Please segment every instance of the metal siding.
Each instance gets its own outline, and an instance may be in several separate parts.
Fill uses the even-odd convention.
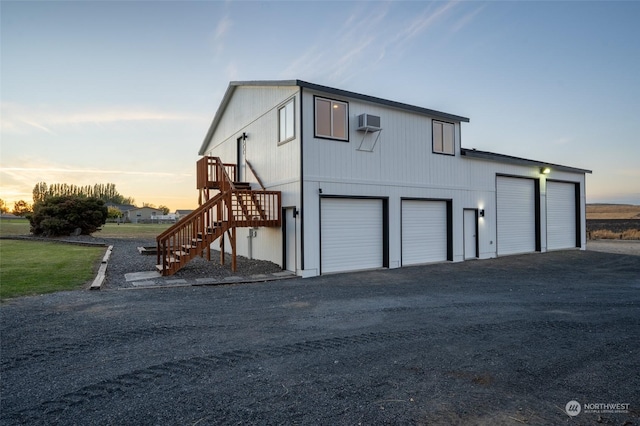
[[[576,247],[576,216],[575,183],[553,182],[547,181],[546,194],[547,230],[547,249],[551,250]]]
[[[383,266],[383,213],[382,200],[360,199],[325,198],[321,200],[321,272],[326,273],[375,268]]]
[[[246,158],[251,162],[267,189],[282,191],[282,206],[300,206],[300,108],[300,98],[297,87],[257,87],[238,87],[227,105],[218,125],[206,148],[206,154],[220,157],[225,163],[237,163],[237,139],[244,131],[247,135],[246,144]],[[253,242],[252,253],[254,258],[273,262],[277,264],[282,264],[282,228],[259,228]],[[283,144],[278,144],[278,107],[294,96],[295,114],[295,139]],[[248,230],[240,227],[237,231],[237,250],[240,255],[248,255]],[[248,166],[245,170],[246,180],[250,182],[253,188],[259,188],[257,181]],[[295,244],[300,248],[300,233]],[[217,240],[211,247],[217,249],[219,244]],[[225,251],[230,251],[227,237]]]
[[[402,200],[402,266],[408,265],[442,261],[447,261],[447,213],[445,201]]]
[[[498,255],[503,255],[532,252],[536,250],[535,213],[535,181],[531,179],[504,177],[497,177],[496,187],[497,211],[497,248]]]
[[[206,149],[207,154],[220,157],[224,162],[237,163],[237,139],[243,132],[247,134],[245,156],[251,163],[268,189],[278,190],[278,185],[299,181],[300,175],[300,98],[296,87],[237,87]],[[295,116],[295,139],[283,144],[278,144],[278,108],[293,97],[294,98]],[[247,167],[245,174],[247,180],[257,186],[257,180]],[[293,206],[297,201],[286,201]]]

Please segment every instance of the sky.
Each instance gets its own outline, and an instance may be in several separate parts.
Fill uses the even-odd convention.
[[[586,185],[587,203],[640,203],[640,1],[615,2],[463,1],[327,1],[108,1],[0,1],[0,196],[11,209],[16,200],[32,201],[32,190],[37,182],[77,184],[114,183],[120,194],[134,198],[137,205],[145,203],[168,206],[172,211],[196,207],[195,166],[202,141],[230,81],[297,79],[467,117],[471,122],[462,124],[462,146],[591,170]]]

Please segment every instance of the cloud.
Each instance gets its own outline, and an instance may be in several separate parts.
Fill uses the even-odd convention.
[[[26,124],[36,128],[44,131],[50,134],[56,135],[54,134],[56,133],[52,131],[46,127],[42,125],[31,121],[25,120],[23,118],[22,122]]]
[[[225,15],[218,23],[215,33],[214,40],[219,40],[226,35],[226,34],[230,29],[232,25],[232,21],[226,16]]]
[[[226,75],[228,80],[231,81],[238,80],[240,74],[238,70],[238,67],[234,61],[230,61],[226,67],[225,68]]]
[[[384,60],[390,55],[402,56],[409,45],[439,24],[448,22],[455,16],[454,11],[458,5],[458,1],[432,2],[417,13],[410,13],[409,3],[358,3],[348,16],[341,23],[317,34],[317,42],[310,46],[305,46],[304,52],[290,63],[281,73],[283,78],[297,77],[311,79],[320,78],[334,84],[342,84],[365,71],[369,71]],[[458,31],[472,21],[482,11],[480,7],[465,15],[454,24],[447,27],[447,31]]]
[[[223,16],[218,22],[212,37],[212,41],[215,53],[221,53],[224,49],[224,41],[228,32],[229,32],[233,25],[233,21],[227,16]]]
[[[299,77],[310,79],[320,78],[325,79],[328,74],[330,81],[336,82],[343,80],[355,71],[361,63],[370,64],[369,56],[375,51],[374,58],[382,56],[374,44],[377,39],[389,10],[388,4],[382,3],[372,10],[370,6],[377,3],[362,3],[350,14],[338,28],[334,26],[318,34],[316,43],[310,46],[305,46],[304,52],[289,64],[281,73],[283,78]]]
[[[201,120],[205,121],[209,118],[189,114],[123,106],[119,107],[84,109],[80,111],[69,110],[65,111],[55,107],[23,105],[12,103],[1,103],[2,119],[0,130],[4,133],[18,133],[23,134],[35,129],[51,134],[57,135],[56,129],[62,126],[90,124],[99,125],[120,122],[143,121],[178,121]]]
[[[71,168],[39,167],[3,167],[0,171],[0,173],[15,174],[16,172],[51,173],[104,174],[127,175],[158,176],[191,176],[191,174],[185,173],[175,173],[151,171],[127,170],[94,169],[75,169]]]
[[[445,17],[446,13],[452,9],[456,4],[458,2],[449,1],[441,4],[434,10],[432,4],[425,8],[403,31],[399,32],[397,37],[396,42],[401,44],[416,37],[426,31]]]
[[[462,16],[451,28],[451,33],[456,33],[471,23],[476,17],[478,15],[485,9],[486,5],[482,5],[476,9]]]
[[[158,187],[158,182],[165,182],[169,181],[182,184],[188,178],[192,178],[193,174],[181,172],[172,173],[155,171],[111,169],[77,168],[52,165],[32,159],[29,166],[19,167],[0,167],[0,197],[11,205],[15,201],[22,199],[30,202],[34,185],[38,182],[44,181],[49,184],[58,183],[64,183],[80,185],[85,185],[107,180],[121,186],[134,185],[137,191],[147,194],[151,193],[152,189]],[[149,187],[142,190],[143,186]]]

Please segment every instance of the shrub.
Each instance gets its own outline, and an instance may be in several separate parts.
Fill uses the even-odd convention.
[[[107,208],[101,199],[79,196],[55,196],[36,203],[33,208],[33,213],[28,217],[31,225],[31,231],[34,235],[59,236],[72,234],[79,228],[82,235],[89,235],[99,229],[107,220]]]

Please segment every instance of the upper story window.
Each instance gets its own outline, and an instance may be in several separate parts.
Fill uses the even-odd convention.
[[[348,141],[348,103],[339,101],[315,97],[315,136],[318,137]]]
[[[450,123],[433,120],[433,152],[438,153],[451,155],[455,155],[454,130],[454,124]]]
[[[279,133],[278,142],[281,143],[287,142],[291,140],[295,137],[295,127],[294,120],[295,122],[294,105],[294,99],[292,99],[278,109],[279,125]]]

